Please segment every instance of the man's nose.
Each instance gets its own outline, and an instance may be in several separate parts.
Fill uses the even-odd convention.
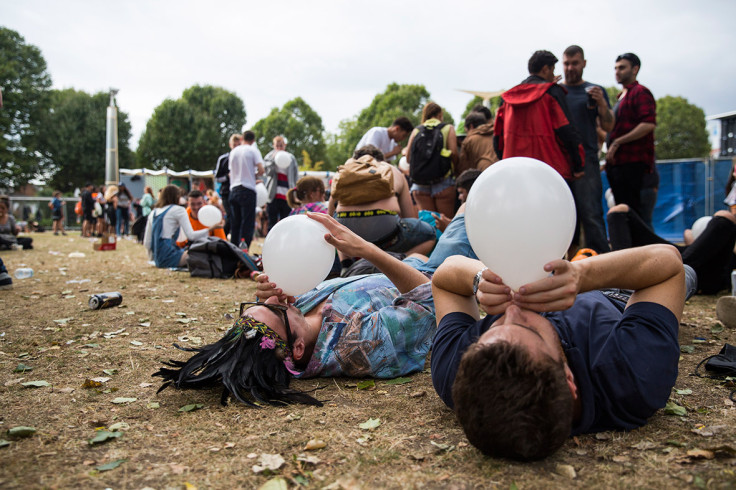
[[[271,296],[264,301],[264,303],[271,304],[277,304],[279,303],[278,296],[274,295],[275,296]]]
[[[523,310],[516,305],[512,305],[508,306],[505,312],[506,318],[504,323],[519,323],[519,322],[523,315]]]

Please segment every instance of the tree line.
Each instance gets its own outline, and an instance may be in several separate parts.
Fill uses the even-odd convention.
[[[0,26],[0,81],[4,105],[0,110],[0,188],[11,189],[35,180],[44,181],[48,186],[68,192],[89,182],[103,182],[104,175],[106,113],[109,97],[105,91],[92,94],[73,89],[53,90],[42,52],[14,31]],[[130,148],[131,129],[128,114],[118,107],[119,164],[121,168],[142,168],[182,170],[208,170],[213,168],[217,156],[227,151],[229,135],[242,130],[248,123],[244,102],[239,96],[221,87],[196,85],[186,89],[178,99],[165,99],[154,111],[147,123],[135,151]],[[304,169],[334,170],[348,158],[364,133],[373,126],[389,126],[396,117],[406,116],[416,125],[420,123],[422,108],[431,96],[423,85],[391,83],[355,116],[340,122],[336,133],[327,133],[318,113],[300,96],[290,100],[250,126],[257,136],[257,145],[266,152],[274,136],[281,134],[287,138],[289,151],[295,154]],[[710,150],[704,111],[681,97],[666,96],[657,100],[656,154],[658,159],[706,157]],[[469,101],[462,115],[462,120],[481,99],[476,97]],[[613,102],[619,89],[610,86],[607,90]],[[499,106],[497,97],[490,102],[492,110]],[[449,112],[444,111],[446,122],[454,123]],[[463,120],[458,123],[458,132],[463,133]]]

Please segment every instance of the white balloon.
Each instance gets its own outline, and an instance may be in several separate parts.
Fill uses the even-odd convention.
[[[264,271],[268,276],[270,281],[275,283],[287,295],[299,295],[315,287],[329,274],[335,258],[335,248],[326,242],[323,237],[329,232],[324,226],[304,215],[294,215],[281,220],[271,229],[267,235],[262,248],[262,259]]]
[[[616,204],[614,196],[611,188],[608,188],[605,192],[604,197],[605,195],[606,202],[609,209],[613,208]]]
[[[471,188],[466,203],[465,217],[467,234],[471,245],[482,262],[491,270],[500,276],[506,285],[517,291],[521,286],[543,278],[550,274],[542,269],[546,263],[563,257],[571,242],[575,227],[576,215],[574,200],[566,182],[552,167],[536,159],[525,157],[514,157],[497,162],[482,173]]]
[[[198,219],[202,224],[208,228],[221,222],[222,220],[222,214],[220,210],[216,207],[212,205],[205,205],[198,211],[197,215]]]
[[[287,170],[291,164],[292,160],[292,155],[284,151],[278,151],[276,154],[274,159],[277,166],[282,170]]]
[[[268,191],[265,185],[260,181],[256,186],[256,207],[262,207],[266,205],[268,200]]]
[[[700,236],[705,229],[712,218],[712,216],[703,216],[695,221],[692,226],[692,230],[693,238],[696,239]]]
[[[402,156],[398,164],[398,168],[401,170],[405,172],[409,172],[410,170],[410,166],[405,156]]]

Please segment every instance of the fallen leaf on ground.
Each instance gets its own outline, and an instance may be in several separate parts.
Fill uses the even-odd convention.
[[[690,395],[692,394],[692,390],[690,389],[685,389],[679,390],[681,389],[675,389],[676,394],[681,395]]]
[[[99,466],[95,468],[98,471],[102,472],[111,470],[116,468],[122,464],[123,463],[127,461],[127,459],[119,459]]]
[[[91,381],[99,383],[104,383],[108,381],[113,378],[107,377],[94,377],[96,378],[91,378]]]
[[[260,485],[259,490],[287,490],[288,486],[287,482],[284,478],[280,477],[276,477],[269,480],[261,486]]]
[[[113,398],[112,403],[117,404],[124,404],[131,403],[137,401],[137,398],[119,397],[118,397],[114,399]]]
[[[82,386],[83,389],[88,389],[97,388],[102,386],[102,382],[98,381],[95,381],[91,379],[85,379]]]
[[[118,422],[114,424],[113,424],[108,427],[108,430],[113,431],[129,430],[130,429],[130,425],[125,422]]]
[[[43,380],[39,380],[37,381],[32,381],[21,383],[24,387],[30,388],[34,388],[52,386],[47,381]]]
[[[691,345],[681,345],[680,347],[680,351],[684,353],[688,353],[689,354],[694,353],[695,349],[695,347]]]
[[[4,439],[0,439],[0,448],[9,446],[11,442]]]
[[[202,404],[189,404],[184,406],[183,406],[178,409],[179,412],[189,412],[197,410],[202,408],[205,406]]]
[[[434,441],[430,441],[430,442],[433,446],[437,448],[438,451],[443,452],[449,452],[455,449],[455,446],[453,445],[446,444],[442,443],[438,443]]]
[[[422,397],[426,395],[426,391],[422,390],[420,391],[413,392],[408,396],[411,398],[418,398]]]
[[[150,383],[143,382],[138,385],[140,386],[138,387],[145,388],[153,386],[153,385],[154,384]]]
[[[399,378],[392,379],[385,382],[386,385],[400,385],[413,382],[412,381],[412,379],[403,377],[399,377]]]
[[[13,372],[18,373],[22,373],[33,370],[33,367],[20,363],[19,363],[13,371]]]
[[[101,444],[110,440],[118,438],[124,434],[121,432],[114,432],[101,430],[97,431],[94,437],[88,441],[88,445],[94,445]]]
[[[305,450],[316,450],[321,449],[326,447],[326,442],[322,440],[316,440],[315,439],[308,441],[308,442],[305,447]]]
[[[725,425],[717,425],[715,426],[701,426],[691,430],[691,432],[699,435],[705,437],[711,437],[715,435],[723,430],[729,427]]]
[[[147,404],[147,408],[152,409],[156,409],[160,408],[160,406],[159,402],[150,402]]]
[[[370,430],[375,429],[381,425],[380,418],[369,418],[366,422],[359,424],[359,429]]]
[[[301,454],[296,458],[298,462],[299,461],[310,464],[316,465],[320,463],[321,463],[321,461],[317,456]]]
[[[134,340],[129,342],[134,346],[140,346],[144,345],[143,342],[138,341]]]
[[[575,470],[573,466],[564,464],[560,464],[555,467],[555,473],[562,476],[566,477],[570,479],[575,479],[577,475]]]
[[[712,451],[700,449],[693,449],[687,451],[687,456],[697,459],[714,459],[715,455]]]
[[[117,373],[119,371],[116,369],[105,369],[104,368],[103,373],[109,375],[107,376],[111,376]]]
[[[670,415],[683,416],[687,415],[687,410],[683,407],[671,401],[668,401],[664,409],[664,413]]]
[[[33,435],[36,431],[35,427],[23,426],[17,426],[8,430],[8,435],[12,437],[23,438]]]
[[[635,449],[642,450],[647,450],[652,449],[657,447],[657,444],[654,443],[650,441],[642,441],[638,443],[631,446],[630,447]]]
[[[285,462],[284,458],[279,454],[260,454],[260,460],[258,465],[253,465],[252,470],[255,473],[260,473],[266,470],[274,471],[279,469]]]
[[[374,389],[375,387],[375,381],[371,379],[369,380],[364,380],[357,383],[357,389],[360,390],[365,390]]]

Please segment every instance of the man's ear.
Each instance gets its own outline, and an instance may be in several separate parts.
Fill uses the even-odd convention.
[[[563,369],[565,369],[566,381],[574,402],[578,400],[580,396],[577,386],[575,382],[574,375],[567,364],[566,362]]]
[[[292,356],[295,361],[299,361],[303,358],[305,351],[305,341],[301,338],[297,338],[294,342],[292,350]]]

